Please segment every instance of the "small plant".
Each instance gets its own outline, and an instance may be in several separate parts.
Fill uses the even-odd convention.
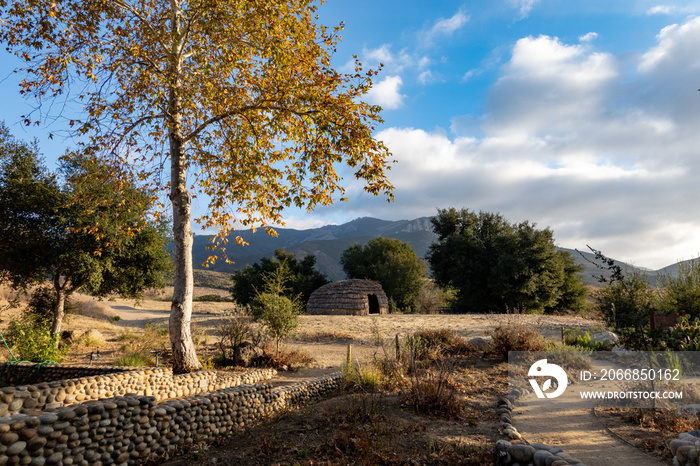
[[[205,360],[202,356],[198,356],[198,358],[202,366],[202,370],[210,370],[214,369],[214,363],[210,357],[206,359]]]
[[[88,334],[78,340],[80,344],[85,347],[89,347],[98,348],[104,344],[104,339],[92,334]]]
[[[573,331],[565,331],[565,343],[568,345],[590,350],[597,351],[603,350],[604,346],[602,343],[595,342],[591,336],[590,332],[586,331],[582,333]]]
[[[199,325],[192,324],[191,327],[192,336],[195,344],[197,345],[208,344],[209,338],[208,340],[208,335],[206,329],[198,326]]]
[[[107,320],[111,323],[114,323],[120,321],[121,319],[121,317],[117,315],[111,317]]]
[[[129,330],[122,330],[117,337],[117,341],[130,341],[138,338],[138,336],[133,332]]]

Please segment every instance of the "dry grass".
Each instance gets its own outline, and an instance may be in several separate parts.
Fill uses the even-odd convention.
[[[73,304],[75,307],[74,314],[79,316],[88,317],[99,320],[107,320],[115,315],[115,314],[108,302],[99,300],[85,295],[76,294],[72,299]]]
[[[295,339],[301,342],[311,342],[316,343],[340,341],[341,342],[346,342],[354,340],[356,336],[346,332],[326,330],[318,330],[310,332],[303,332],[298,334]]]

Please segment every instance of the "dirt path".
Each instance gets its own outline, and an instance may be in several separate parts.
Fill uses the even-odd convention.
[[[616,466],[632,464],[636,466],[655,466],[666,465],[666,463],[643,452],[610,434],[592,412],[594,401],[581,399],[580,392],[587,390],[599,390],[603,388],[600,382],[582,382],[571,385],[555,402],[547,399],[538,399],[534,393],[527,395],[518,402],[514,411],[513,423],[525,440],[531,443],[543,443],[547,445],[560,447],[568,454],[591,466]],[[613,385],[606,385],[604,389],[610,389]],[[594,360],[593,365],[595,369],[597,364]],[[608,362],[605,367],[610,367]]]

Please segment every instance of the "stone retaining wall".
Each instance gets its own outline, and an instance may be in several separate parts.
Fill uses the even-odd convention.
[[[214,440],[234,430],[254,423],[262,417],[305,402],[337,388],[342,381],[342,374],[336,373],[332,375],[289,386],[273,388],[269,385],[231,387],[204,394],[159,402],[152,396],[122,396],[65,407],[53,407],[42,413],[16,414],[0,418],[0,464],[59,465],[104,466],[113,464],[130,466],[147,462],[150,458],[159,457],[180,447]]]
[[[171,368],[158,368],[140,369],[119,367],[120,372],[103,375],[88,376],[64,380],[12,387],[0,388],[0,416],[19,413],[25,410],[42,410],[47,407],[64,406],[83,402],[132,394],[153,397],[157,401],[172,398],[190,396],[219,390],[244,384],[252,384],[269,379],[277,372],[273,369],[265,369],[221,375],[214,371],[202,371],[186,374],[173,375]],[[73,369],[78,367],[63,366]]]
[[[6,362],[2,369],[2,380],[5,385],[15,386],[16,385],[25,385],[28,378],[32,378],[31,383],[51,382],[61,380],[133,371],[134,367],[116,366],[80,365],[64,364],[48,364],[44,365],[29,363],[22,363],[14,364]]]

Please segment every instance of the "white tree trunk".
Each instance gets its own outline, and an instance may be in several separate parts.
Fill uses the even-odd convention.
[[[171,166],[171,190],[170,197],[173,208],[174,274],[174,287],[169,324],[169,329],[173,360],[173,372],[180,373],[201,369],[201,365],[197,357],[191,335],[190,325],[192,312],[193,292],[193,275],[192,254],[193,236],[191,228],[191,199],[187,189],[186,163],[182,131],[182,113],[180,92],[181,74],[180,59],[181,46],[180,15],[181,7],[178,0],[171,0],[173,34],[172,35],[171,76],[173,80],[169,95],[170,113],[169,139]]]

